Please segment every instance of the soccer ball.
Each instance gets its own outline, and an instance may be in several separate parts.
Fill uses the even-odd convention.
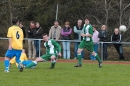
[[[125,32],[127,29],[125,25],[121,25],[119,28],[120,31]]]

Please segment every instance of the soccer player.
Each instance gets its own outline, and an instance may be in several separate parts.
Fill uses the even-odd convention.
[[[94,44],[92,40],[93,30],[91,24],[89,22],[89,18],[85,18],[85,22],[84,27],[82,31],[81,35],[83,38],[83,39],[80,44],[77,52],[78,53],[77,57],[78,59],[78,63],[73,67],[82,67],[82,58],[81,53],[84,48],[85,48],[92,53],[93,56],[97,59],[99,64],[99,68],[103,67],[102,66],[102,60],[101,62],[100,58],[97,53],[94,52]]]
[[[23,33],[22,29],[18,26],[19,24],[19,20],[16,18],[12,19],[12,21],[13,26],[11,26],[8,30],[7,36],[9,39],[9,44],[8,49],[5,55],[5,61],[4,59],[5,68],[5,72],[9,72],[9,67],[10,63],[9,60],[15,56],[16,56],[16,61],[20,66],[20,72],[24,71],[23,70],[23,66],[20,60],[18,59],[20,58],[23,47]]]
[[[25,66],[29,64],[33,61],[32,60],[28,60],[24,49],[23,48],[20,58],[20,60],[25,67],[27,67]],[[13,57],[10,61],[10,65],[13,64],[17,63],[16,64],[16,65],[19,69],[19,66],[17,62],[16,61],[16,57]]]
[[[49,39],[48,34],[44,33],[46,34],[43,34],[43,40],[45,41],[44,45],[46,48],[46,54],[43,55],[43,56],[36,58],[36,60],[31,63],[30,64],[26,66],[26,68],[30,68],[37,65],[38,62],[44,61],[51,60],[51,65],[50,69],[53,69],[55,66],[56,61],[56,57],[59,55],[61,58],[61,47],[55,40],[51,39]]]

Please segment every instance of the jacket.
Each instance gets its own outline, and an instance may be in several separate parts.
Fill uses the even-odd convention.
[[[99,37],[101,42],[107,42],[108,40],[108,31],[106,30],[104,31],[103,30],[99,31],[99,33],[98,37]]]
[[[37,28],[35,28],[33,32],[33,36],[34,38],[38,39],[42,38],[43,30],[43,28],[41,27]]]
[[[54,35],[55,29],[56,31],[56,38],[55,39],[58,40],[59,40],[61,35],[60,34],[61,30],[61,26],[56,27],[56,28],[53,26],[50,28],[49,34],[49,38],[52,39],[54,39]]]

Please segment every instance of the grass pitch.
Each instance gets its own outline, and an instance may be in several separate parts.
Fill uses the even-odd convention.
[[[83,63],[83,67],[78,68],[74,68],[75,63],[57,63],[55,69],[45,69],[49,67],[50,67],[50,62],[40,63],[39,63],[35,69],[26,69],[22,72],[19,72],[15,65],[12,65],[9,73],[4,73],[4,66],[3,62],[0,62],[0,86],[129,86],[130,84],[130,65],[114,64],[103,64],[103,66],[102,68],[98,68],[98,64],[90,64]]]

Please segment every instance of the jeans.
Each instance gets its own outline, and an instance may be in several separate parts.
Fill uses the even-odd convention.
[[[28,55],[30,59],[32,57],[34,58],[36,56],[36,49],[34,45],[34,41],[33,40],[28,40]],[[32,53],[32,50],[33,50],[33,53]],[[32,49],[32,48],[34,48]]]
[[[34,44],[36,49],[36,57],[41,57],[39,56],[40,48],[39,50],[40,41],[38,40],[34,40]]]
[[[94,52],[97,53],[98,51],[98,44],[94,44]],[[90,59],[92,60],[96,60],[96,59],[91,53],[90,55]]]
[[[107,60],[108,55],[107,50],[107,46],[108,44],[107,43],[103,43],[103,60]],[[101,46],[100,44],[100,48],[101,50]]]
[[[63,58],[66,59],[70,59],[70,42],[62,42],[63,48]]]
[[[74,57],[78,58],[77,57],[77,53],[78,47],[80,43],[81,42],[75,42],[74,45]],[[84,51],[83,49],[81,53],[82,57],[83,59],[84,57]]]
[[[123,55],[123,48],[121,44],[114,44],[114,46],[119,55],[119,60],[124,60],[125,58]]]

